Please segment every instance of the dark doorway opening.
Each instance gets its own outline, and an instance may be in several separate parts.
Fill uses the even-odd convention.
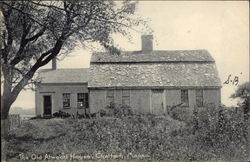
[[[51,97],[52,96],[43,96],[44,100],[44,116],[46,116],[51,115],[52,111],[51,108],[52,110]]]

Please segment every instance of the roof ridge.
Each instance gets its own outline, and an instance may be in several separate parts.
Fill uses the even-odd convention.
[[[173,50],[169,49],[171,50],[154,50],[151,52],[161,52],[159,51],[164,52],[168,52],[183,51],[204,51],[208,52],[208,50],[206,49],[196,49],[184,50],[186,49]],[[121,52],[144,52],[141,50],[121,50]],[[93,52],[93,54],[104,53],[110,54],[108,53],[110,52],[104,51],[97,51]]]
[[[91,63],[96,62],[177,62],[185,62],[190,61],[207,62],[214,62],[214,60],[208,50],[202,49],[196,49],[194,50],[155,50],[151,52],[146,53],[143,51],[122,51],[120,55],[111,55],[110,53],[106,52],[98,52],[93,54],[91,58]]]
[[[176,64],[181,64],[179,63],[188,64],[208,64],[213,63],[214,65],[215,61],[214,60],[208,61],[187,61],[189,60],[185,61],[186,60],[182,61],[167,61],[161,60],[163,61],[137,61],[139,62],[135,61],[116,61],[118,62],[112,61],[114,62],[106,61],[107,62],[103,61],[104,62],[93,61],[90,63],[95,64],[149,64],[147,63],[155,64],[159,64],[166,63],[171,64],[169,63]]]
[[[71,69],[89,69],[87,68],[58,68],[54,70],[58,70]]]

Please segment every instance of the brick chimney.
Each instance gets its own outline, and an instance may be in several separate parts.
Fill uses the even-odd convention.
[[[153,50],[153,35],[142,35],[141,37],[142,45],[141,43],[142,47],[142,51],[145,52],[152,52]]]
[[[55,56],[52,60],[52,70],[56,70],[57,68],[57,61]]]

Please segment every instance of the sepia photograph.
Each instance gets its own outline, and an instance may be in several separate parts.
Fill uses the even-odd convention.
[[[57,1],[29,0],[21,1],[7,0],[0,2],[0,38],[1,70],[1,162],[22,161],[122,161],[193,161],[250,162],[250,123],[249,40],[249,1],[175,1],[125,0],[71,0]]]

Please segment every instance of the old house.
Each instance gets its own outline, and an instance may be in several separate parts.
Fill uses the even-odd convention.
[[[125,104],[130,106],[135,112],[144,113],[162,114],[168,111],[168,108],[176,105],[180,105],[180,109],[187,110],[191,110],[195,107],[201,107],[207,104],[212,103],[216,105],[220,105],[220,90],[221,86],[216,67],[215,62],[207,50],[177,50],[173,51],[161,50],[153,50],[153,39],[152,35],[144,35],[142,38],[142,49],[139,51],[125,51],[118,55],[114,55],[103,52],[93,54],[90,65],[90,73],[91,75],[88,82],[90,110],[93,114],[112,102],[116,104]]]
[[[84,113],[89,106],[88,91],[87,85],[88,79],[88,69],[84,68],[80,69],[56,69],[56,60],[53,60],[52,69],[44,69],[39,71],[39,77],[42,82],[36,86],[35,98],[36,108],[36,116],[42,116],[51,115],[60,110],[71,114]]]
[[[211,56],[208,51],[204,50],[153,50],[153,35],[142,35],[142,49],[139,51],[122,51],[120,55],[115,54],[111,54],[107,52],[96,52],[92,55],[89,69],[58,69],[41,71],[41,75],[45,78],[36,93],[36,105],[37,115],[49,114],[60,110],[64,110],[68,112],[79,112],[88,106],[91,113],[97,113],[111,103],[120,104],[124,104],[130,106],[134,112],[144,114],[151,113],[159,115],[168,112],[170,107],[178,105],[179,109],[185,113],[191,113],[194,108],[202,107],[206,104],[212,103],[217,106],[220,104],[220,93],[221,85],[214,59]],[[88,70],[89,76],[86,76]],[[48,106],[48,113],[46,108]]]

